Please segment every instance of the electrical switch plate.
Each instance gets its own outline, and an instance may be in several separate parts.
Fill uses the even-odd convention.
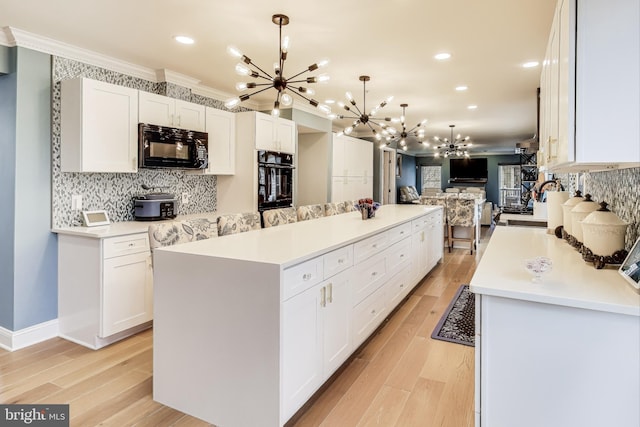
[[[82,208],[82,195],[72,195],[71,202],[71,206],[72,210],[81,210]]]
[[[182,204],[188,204],[189,202],[189,194],[187,193],[182,193]]]

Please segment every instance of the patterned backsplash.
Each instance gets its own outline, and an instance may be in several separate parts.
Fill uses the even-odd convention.
[[[178,200],[178,214],[189,214],[214,211],[216,207],[216,176],[199,175],[180,170],[141,169],[136,173],[85,173],[61,172],[60,151],[60,109],[61,81],[78,77],[83,77],[163,95],[215,108],[224,109],[223,102],[191,93],[191,90],[171,83],[156,83],[67,59],[53,56],[52,77],[53,81],[52,96],[52,227],[80,225],[82,212],[71,209],[71,195],[82,195],[83,210],[105,209],[113,222],[133,220],[133,196],[150,192],[142,189],[143,184],[150,186],[167,186],[162,191],[174,194]],[[182,193],[189,193],[189,203],[183,206],[180,202]]]

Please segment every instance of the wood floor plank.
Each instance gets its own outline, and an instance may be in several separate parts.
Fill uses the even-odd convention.
[[[446,383],[422,378],[418,378],[416,384],[409,397],[395,425],[401,427],[413,426],[418,427],[428,427],[437,426],[435,419],[438,407],[441,405],[441,397]]]
[[[29,389],[22,393],[17,395],[10,399],[5,400],[0,398],[0,402],[7,404],[29,404],[38,401],[42,401],[45,397],[50,395],[56,392],[61,390],[60,387],[50,383],[44,383]]]
[[[369,427],[376,426],[385,427],[394,426],[401,413],[411,392],[384,385],[379,392],[358,423],[356,427]]]
[[[173,426],[175,422],[182,418],[184,414],[171,408],[164,406],[162,406],[150,414],[146,416],[134,424],[132,424],[136,427],[154,427],[168,425]]]
[[[404,390],[409,391],[413,390],[422,368],[426,361],[432,344],[429,340],[423,337],[414,336],[406,351],[402,356],[386,380],[385,385]]]
[[[188,415],[184,415],[184,416],[174,423],[171,427],[204,427],[213,426],[213,425],[205,422],[197,418]]]

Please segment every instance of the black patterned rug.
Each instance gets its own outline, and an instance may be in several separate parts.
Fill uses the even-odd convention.
[[[470,346],[474,346],[475,324],[475,295],[469,289],[469,285],[461,285],[432,333],[431,338]]]

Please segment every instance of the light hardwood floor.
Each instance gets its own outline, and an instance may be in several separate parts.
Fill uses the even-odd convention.
[[[466,249],[454,249],[450,255],[446,250],[444,259],[416,288],[399,308],[314,399],[289,425],[297,427],[316,426],[339,427],[363,426],[406,427],[474,427],[474,348],[431,339],[432,331],[460,285],[469,282],[492,230],[484,227],[480,247],[472,256]],[[152,401],[152,331],[148,330],[98,351],[93,351],[59,338],[49,340],[14,352],[0,351],[0,403],[66,403],[70,404],[71,426],[205,426],[209,424]]]

